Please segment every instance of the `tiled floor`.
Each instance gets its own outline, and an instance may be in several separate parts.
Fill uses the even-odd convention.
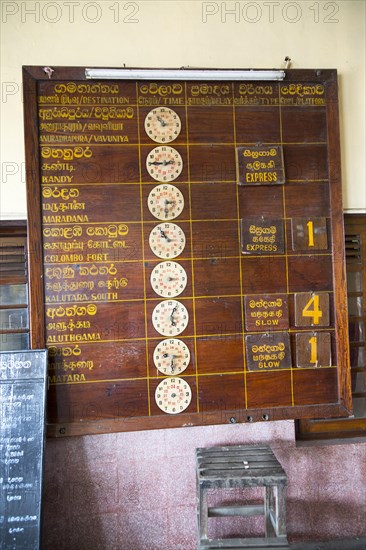
[[[324,542],[309,542],[293,543],[289,545],[288,550],[366,550],[366,536],[364,537],[356,537]],[[259,548],[257,545],[253,546],[239,546],[234,544],[231,546],[224,546],[228,550],[255,550]],[[213,549],[224,548],[221,544],[221,541],[211,546],[209,543],[208,547]],[[275,550],[276,546],[270,546],[271,549]],[[283,548],[283,546],[277,546],[279,550]],[[206,547],[203,543],[202,548]],[[264,546],[260,546],[260,548],[264,548]]]
[[[341,539],[333,541],[322,542],[294,543],[290,545],[291,550],[366,550],[366,536],[364,537],[357,537],[346,539]]]

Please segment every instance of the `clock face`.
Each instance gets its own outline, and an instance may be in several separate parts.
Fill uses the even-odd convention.
[[[175,258],[183,252],[186,242],[185,234],[179,226],[173,223],[161,223],[152,229],[149,238],[149,246],[153,253],[160,258],[167,259]]]
[[[173,375],[178,375],[184,371],[188,367],[190,360],[190,351],[186,344],[181,339],[166,339],[158,343],[154,351],[153,358],[156,368],[163,374],[172,376]]]
[[[148,136],[154,141],[160,143],[167,143],[171,142],[177,138],[181,130],[181,121],[177,113],[171,109],[166,107],[158,107],[151,110],[147,115],[145,119],[145,130]]]
[[[180,215],[184,207],[184,198],[180,190],[173,185],[167,184],[161,184],[163,185],[158,185],[151,190],[148,197],[148,207],[151,214],[156,218],[160,220],[167,221],[174,219]]]
[[[164,300],[155,307],[152,314],[152,322],[155,330],[163,336],[172,337],[179,335],[186,329],[189,319],[189,315],[185,306],[180,302],[176,300]]]
[[[153,289],[159,296],[166,298],[176,297],[184,291],[187,283],[187,275],[185,270],[179,263],[172,261],[164,261],[156,265],[153,270],[150,277],[150,282]]]
[[[183,412],[190,404],[192,396],[192,392],[188,383],[180,377],[170,377],[161,381],[157,387],[155,393],[155,400],[158,407],[164,412],[168,414],[177,414]]]
[[[177,150],[168,146],[159,146],[152,150],[148,155],[146,161],[146,168],[151,177],[160,182],[169,182],[174,180],[181,174],[183,167],[183,161],[181,156]]]

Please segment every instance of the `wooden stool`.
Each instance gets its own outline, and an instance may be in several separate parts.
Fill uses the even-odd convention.
[[[240,445],[238,446],[200,448],[196,450],[197,470],[197,507],[199,536],[198,545],[198,550],[209,549],[238,549],[242,548],[259,550],[266,549],[272,549],[280,550],[289,548],[286,535],[286,507],[285,494],[287,482],[286,474],[270,448],[265,445],[258,445],[248,446]],[[265,537],[244,538],[208,539],[208,517],[246,516],[256,516],[265,515]],[[265,487],[265,496],[264,503],[260,505],[246,505],[240,504],[228,506],[208,507],[207,490],[239,488],[253,488],[255,487]]]

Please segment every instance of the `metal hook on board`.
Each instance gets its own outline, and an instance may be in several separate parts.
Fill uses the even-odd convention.
[[[285,62],[285,69],[289,69],[291,64],[291,58],[288,56],[286,56],[284,60]]]
[[[50,67],[43,67],[43,71],[47,74],[48,78],[51,79],[54,71],[55,70]]]

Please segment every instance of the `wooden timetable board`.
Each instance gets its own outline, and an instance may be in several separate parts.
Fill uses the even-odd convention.
[[[27,180],[29,222],[31,342],[33,347],[47,346],[49,355],[48,434],[62,435],[291,418],[345,416],[350,414],[347,321],[336,70],[287,70],[283,81],[88,80],[83,68],[55,68],[50,76],[40,67],[24,67],[24,77]]]

